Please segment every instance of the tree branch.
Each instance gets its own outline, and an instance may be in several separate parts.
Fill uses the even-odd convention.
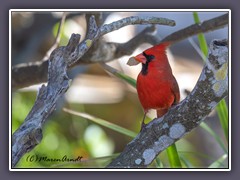
[[[48,83],[47,87],[43,85],[40,89],[36,100],[34,105],[25,120],[23,124],[16,130],[12,136],[12,166],[14,167],[21,157],[27,152],[31,151],[35,146],[41,142],[42,136],[42,127],[48,117],[53,111],[55,109],[57,100],[66,92],[69,86],[70,81],[67,75],[67,70],[68,60],[72,58],[70,57],[77,47],[78,43],[80,39],[80,35],[73,34],[70,39],[68,45],[65,47],[60,47],[56,49],[51,53],[50,58],[49,64]]]
[[[218,17],[205,21],[200,24],[194,24],[171,34],[163,39],[162,42],[167,41],[177,42],[187,38],[194,35],[201,33],[205,33],[214,30],[219,29],[227,25],[228,23],[228,13]]]
[[[123,152],[106,167],[109,168],[138,168],[147,167],[158,155],[160,153],[168,147],[198,126],[214,108],[220,100],[227,96],[228,92],[228,45],[227,40],[215,40],[211,42],[209,49],[210,53],[207,62],[203,69],[199,79],[194,89],[181,103],[170,109],[166,115],[152,121],[147,125],[145,130],[138,134],[136,138],[126,146]]]
[[[80,60],[71,67],[81,64],[85,63],[106,62],[111,61],[117,58],[121,57],[125,55],[130,55],[140,44],[145,43],[149,43],[153,45],[160,43],[159,39],[153,35],[154,27],[149,28],[149,27],[132,39],[126,43],[108,43],[102,40],[101,40],[94,44],[90,51],[85,54]],[[16,89],[47,81],[47,74],[48,60],[43,62],[37,62],[24,64],[20,64],[12,68],[12,88]],[[197,34],[215,30],[223,27],[228,24],[228,14],[227,14],[205,21],[200,24],[194,24],[176,32],[166,37],[161,41],[171,41],[176,42]]]
[[[100,37],[108,33],[119,29],[128,25],[140,24],[144,25],[145,24],[155,24],[171,26],[175,26],[175,21],[167,19],[168,18],[149,17],[143,18],[136,16],[133,16],[125,18],[122,19],[109,24],[105,24],[98,29],[95,33],[95,37],[92,38],[90,42],[87,38],[82,44],[83,44],[81,47],[85,47],[83,45],[86,44],[86,45],[88,44],[92,45],[94,40],[95,42]],[[85,63],[80,57],[83,55],[79,54],[77,57],[79,58],[70,65],[72,65],[78,61],[81,62]],[[93,28],[89,28],[89,30],[95,30],[95,27],[91,27]],[[90,19],[89,21],[93,21],[91,18],[94,18],[94,16],[91,16]],[[96,26],[96,23],[95,25],[92,26]],[[99,55],[98,58],[96,59],[99,59]],[[103,59],[100,60],[103,61]],[[91,22],[90,24],[92,24]],[[93,61],[92,62],[93,64]]]
[[[67,68],[78,61],[85,54],[95,41],[103,35],[110,32],[118,29],[127,25],[134,24],[153,24],[151,23],[157,24],[158,23],[167,25],[168,21],[171,26],[174,21],[163,18],[154,18],[156,17],[147,18],[131,17],[120,20],[107,25],[104,25],[98,28],[95,21],[94,16],[90,16],[89,23],[87,37],[89,37],[79,44],[80,36],[79,34],[72,34],[72,35],[66,47],[60,47],[56,49],[51,53],[50,58],[48,62],[48,83],[47,87],[43,85],[40,89],[35,102],[31,110],[27,116],[23,124],[16,130],[12,136],[12,166],[14,167],[22,156],[26,153],[32,150],[35,146],[41,142],[42,138],[42,128],[46,120],[53,111],[55,109],[57,100],[66,92],[69,87],[70,81],[67,75]]]

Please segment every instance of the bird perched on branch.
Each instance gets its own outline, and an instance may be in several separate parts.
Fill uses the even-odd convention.
[[[137,90],[139,99],[144,110],[144,117],[142,121],[141,128],[141,132],[145,125],[144,120],[149,109],[155,109],[157,113],[157,117],[161,117],[168,111],[170,107],[178,103],[180,99],[180,96],[178,84],[172,72],[166,53],[166,48],[171,44],[168,42],[164,42],[147,49],[140,54],[134,57],[131,57],[128,62],[128,65],[135,65],[142,62],[142,69],[137,78]]]

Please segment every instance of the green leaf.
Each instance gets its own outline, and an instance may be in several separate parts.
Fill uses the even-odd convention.
[[[216,133],[204,122],[203,121],[200,125],[200,127],[201,127],[214,137],[215,139],[218,143],[225,153],[227,153],[228,152],[224,145],[222,141]]]
[[[203,33],[199,33],[198,35],[198,39],[200,47],[202,51],[205,56],[206,58],[208,54],[208,48],[206,40]],[[193,12],[193,15],[195,23],[199,24],[200,23],[201,23],[197,12]]]
[[[156,168],[164,168],[163,164],[158,156],[155,161],[156,161]]]
[[[219,103],[216,108],[217,110],[221,125],[223,129],[226,139],[228,140],[228,110],[225,99],[222,99]]]
[[[182,168],[182,167],[179,156],[177,150],[175,143],[173,144],[166,149],[170,165],[170,167],[175,168]]]
[[[208,168],[219,168],[224,167],[224,164],[223,164],[225,160],[228,156],[229,155],[225,154],[223,155],[217,160],[211,164]]]
[[[134,132],[119,126],[115,124],[111,123],[107,121],[90,115],[85,113],[78,112],[68,109],[64,108],[63,110],[68,113],[74,115],[85,118],[86,119],[91,121],[108,128],[120,133],[128,136],[133,138],[136,137],[137,133]]]
[[[136,80],[122,73],[118,72],[117,71],[115,75],[120,78],[122,79],[135,88],[136,88]]]
[[[212,160],[216,160],[214,158],[206,154],[198,152],[186,151],[179,151],[179,154],[190,155],[198,156],[205,159]]]
[[[181,159],[182,164],[186,166],[186,168],[194,168],[194,167],[188,159],[183,156],[180,156],[180,161]]]

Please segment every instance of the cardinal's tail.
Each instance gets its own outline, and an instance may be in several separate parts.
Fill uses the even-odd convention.
[[[161,117],[165,114],[167,113],[168,109],[160,109],[156,110],[157,114],[157,118]]]

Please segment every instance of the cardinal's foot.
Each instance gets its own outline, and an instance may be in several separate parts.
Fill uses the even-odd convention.
[[[141,129],[140,132],[142,132],[146,127],[148,125],[144,123],[144,121],[141,125]]]

